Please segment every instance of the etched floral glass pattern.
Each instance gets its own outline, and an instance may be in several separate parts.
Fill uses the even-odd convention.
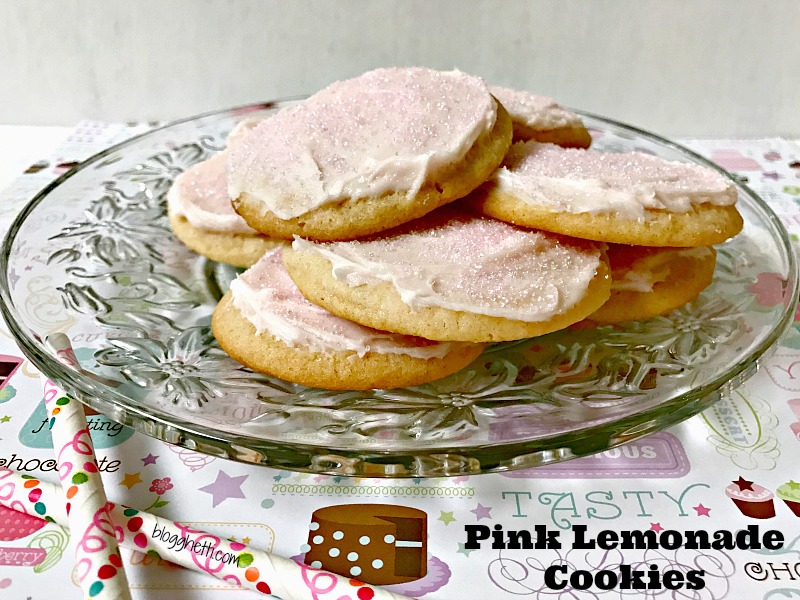
[[[236,271],[210,262],[189,251],[170,233],[164,197],[176,175],[223,148],[226,135],[241,117],[278,111],[283,103],[271,103],[186,120],[145,134],[99,154],[40,193],[19,217],[5,243],[0,283],[5,314],[22,346],[42,370],[97,410],[162,439],[215,455],[294,469],[379,476],[442,475],[527,467],[595,452],[666,426],[699,412],[756,370],[758,360],[790,324],[797,298],[797,275],[786,232],[761,200],[739,185],[740,206],[746,222],[745,232],[719,247],[715,281],[696,301],[663,317],[594,329],[570,329],[538,338],[491,346],[472,365],[445,379],[406,389],[342,392],[313,389],[253,373],[228,357],[214,341],[209,325],[215,303]],[[676,160],[704,162],[686,150],[638,130],[586,115],[596,146],[611,152],[636,149]],[[52,332],[65,332],[87,360],[75,369],[57,364],[40,340]],[[763,280],[770,282],[770,303],[758,302]]]

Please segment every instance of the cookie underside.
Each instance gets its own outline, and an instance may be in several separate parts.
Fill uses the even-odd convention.
[[[577,213],[557,212],[534,206],[510,194],[500,191],[493,184],[486,184],[467,199],[471,207],[486,215],[514,224],[589,240],[655,247],[688,247],[709,246],[720,243],[740,232],[743,225],[742,218],[735,206],[697,205],[684,214],[660,210],[646,210],[646,219],[642,221],[607,213]]]
[[[399,294],[389,282],[351,287],[337,280],[331,273],[331,263],[319,255],[297,252],[287,247],[283,254],[284,262],[290,276],[306,298],[339,316],[373,328],[443,341],[493,342],[516,340],[541,335],[562,329],[584,318],[596,310],[608,299],[610,292],[609,267],[601,261],[597,274],[590,284],[583,298],[566,312],[541,322],[528,322],[435,307],[412,308],[403,302]]]
[[[592,139],[588,131],[583,127],[568,126],[549,129],[537,129],[517,121],[513,121],[513,137],[514,141],[536,141],[540,143],[552,143],[564,148],[587,148],[591,145]]]
[[[481,135],[463,159],[441,171],[435,182],[426,182],[414,197],[402,192],[387,193],[377,198],[351,198],[335,203],[326,204],[295,218],[284,220],[265,210],[261,202],[244,193],[233,201],[234,209],[255,229],[273,238],[291,239],[295,234],[308,239],[322,241],[348,240],[386,230],[420,217],[441,206],[465,196],[485,181],[500,164],[511,143],[512,127],[510,117],[498,103],[497,118],[492,130]]]
[[[265,252],[287,243],[283,240],[271,239],[261,235],[217,232],[200,229],[194,226],[184,217],[170,214],[169,219],[173,231],[180,241],[195,252],[212,260],[244,268],[251,267]]]
[[[421,384],[444,377],[457,371],[468,365],[480,355],[484,346],[480,344],[458,347],[442,358],[423,359],[401,354],[385,354],[370,352],[361,357],[354,352],[318,352],[291,347],[267,333],[257,334],[255,328],[233,304],[230,292],[221,299],[213,314],[212,321],[213,334],[224,351],[237,361],[255,371],[307,386],[335,390],[389,389]]]
[[[669,262],[669,275],[664,281],[655,283],[651,292],[641,292],[626,290],[612,291],[609,300],[586,320],[598,325],[613,324],[627,321],[642,320],[667,313],[695,299],[712,281],[716,263],[714,252],[703,258],[691,257],[677,257]]]

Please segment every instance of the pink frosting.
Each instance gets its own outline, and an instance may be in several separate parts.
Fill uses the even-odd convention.
[[[379,197],[387,192],[400,191],[414,196],[430,175],[462,158],[480,135],[493,127],[496,116],[496,104],[481,79],[458,72],[441,72],[423,68],[387,68],[368,72],[356,78],[334,83],[298,105],[287,108],[259,125],[231,150],[229,169],[229,194],[232,199],[243,193],[263,203],[263,208],[283,219],[296,217],[324,204],[348,198]]]
[[[736,190],[728,180],[713,170],[696,165],[665,160],[645,153],[635,152],[618,153],[579,149],[567,149],[551,144],[527,142],[514,144],[494,176],[500,190],[511,194],[530,204],[557,212],[582,213],[616,213],[625,217],[644,219],[646,209],[656,209],[685,213],[697,204],[732,205],[738,200]]]
[[[284,267],[280,248],[266,253],[260,260],[230,284],[234,305],[253,325],[258,333],[267,332],[291,347],[299,347],[317,351],[353,351],[362,356],[369,352],[389,354],[404,354],[419,358],[439,358],[463,344],[432,342],[421,338],[388,333],[361,326],[348,320],[341,318],[306,300],[294,284]]]
[[[732,483],[726,487],[725,492],[728,497],[737,500],[757,502],[761,502],[769,500],[774,497],[773,493],[767,489],[755,483],[751,484],[752,490],[741,490],[736,483]]]
[[[226,153],[221,153],[205,161],[195,164],[176,178],[167,195],[168,207],[171,214],[185,217],[193,227],[209,231],[231,233],[258,234],[233,209],[227,194],[226,167]]]
[[[570,308],[582,299],[600,264],[600,251],[597,245],[578,246],[564,243],[551,234],[519,228],[500,221],[474,216],[446,207],[398,231],[374,239],[320,244],[295,238],[293,249],[303,252],[315,252],[332,262],[334,277],[351,286],[380,282],[390,282],[406,304],[413,307],[432,306],[531,322],[543,321]]]
[[[578,115],[564,108],[549,97],[503,87],[492,86],[488,88],[492,94],[503,106],[514,121],[524,124],[533,129],[543,131],[567,127],[583,127],[583,123]]]
[[[226,144],[229,148],[234,145],[239,143],[245,136],[264,120],[264,117],[248,117],[239,122],[229,133],[226,139]]]

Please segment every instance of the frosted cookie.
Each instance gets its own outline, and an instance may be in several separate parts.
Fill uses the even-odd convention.
[[[609,297],[610,281],[602,247],[590,242],[561,239],[554,235],[521,229],[499,221],[473,216],[448,207],[384,236],[349,242],[315,243],[297,238],[283,256],[290,275],[306,298],[343,317],[370,327],[438,340],[488,342],[521,339],[547,333],[564,328],[594,312]]]
[[[639,152],[615,153],[561,148],[552,144],[515,143],[490,182],[477,191],[472,199],[473,206],[483,213],[508,222],[586,239],[643,246],[674,247],[708,246],[722,242],[742,230],[742,219],[734,205],[737,199],[736,189],[731,182],[713,170],[696,165],[669,161]]]
[[[314,568],[323,569],[346,576],[354,577],[363,582],[378,585],[392,585],[416,580],[425,576],[427,572],[427,516],[425,512],[414,508],[385,504],[352,504],[324,507],[314,511],[309,528],[307,551],[303,562]]]
[[[715,249],[708,247],[686,248],[654,248],[609,244],[607,252],[612,276],[611,293],[609,300],[587,319],[597,324],[606,324],[645,319],[666,313],[679,307],[694,299],[711,283],[715,267]]]
[[[233,209],[227,196],[226,171],[226,154],[222,153],[207,160],[194,165],[177,177],[167,194],[168,214],[173,231],[184,244],[196,252],[213,260],[247,268],[258,260],[267,250],[280,246],[283,242],[267,238],[251,228]]]
[[[579,116],[555,102],[552,98],[514,89],[490,85],[489,89],[492,94],[503,106],[509,114],[512,120],[514,141],[533,141],[556,144],[562,147],[585,148],[591,146],[591,137]]]
[[[479,78],[455,71],[441,72],[423,68],[391,68],[372,71],[350,80],[335,83],[301,103],[285,109],[258,125],[232,149],[229,167],[229,194],[236,210],[254,228],[271,237],[290,239],[294,234],[317,240],[350,239],[382,231],[419,217],[440,206],[465,196],[488,178],[502,160],[511,142],[511,119]]]
[[[238,122],[234,128],[229,133],[226,138],[226,146],[229,148],[238,143],[251,131],[258,125],[266,119],[263,117],[248,117]]]
[[[264,255],[257,263],[231,283],[230,290],[221,300],[212,316],[212,330],[221,347],[234,359],[256,371],[305,385],[330,389],[354,389],[393,388],[419,384],[440,378],[459,370],[479,356],[484,346],[478,344],[438,343],[416,337],[391,334],[366,328],[338,317],[307,301],[295,286],[284,269],[280,250],[274,250]]]

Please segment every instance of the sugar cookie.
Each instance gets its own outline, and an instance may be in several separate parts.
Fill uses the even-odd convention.
[[[508,150],[512,136],[510,119],[479,78],[459,72],[440,72],[422,68],[389,68],[372,71],[350,80],[335,83],[301,103],[285,109],[255,127],[231,151],[229,167],[229,194],[236,210],[254,228],[272,237],[290,239],[295,235],[318,240],[350,239],[389,229],[423,215],[440,206],[467,195],[490,176]]]
[[[280,246],[284,242],[267,238],[251,228],[246,223],[233,209],[227,196],[226,173],[226,154],[222,153],[191,167],[176,178],[167,195],[168,214],[173,231],[184,244],[196,252],[213,260],[247,268],[258,260],[267,250]]]
[[[610,287],[607,264],[600,245],[517,228],[499,221],[473,216],[448,207],[384,236],[350,242],[314,243],[298,238],[283,256],[290,275],[306,298],[343,317],[379,329],[439,340],[482,342],[520,339],[559,330],[591,314],[608,298]]]
[[[230,290],[222,299],[212,316],[212,330],[219,344],[231,357],[254,370],[300,384],[329,389],[363,389],[404,387],[438,379],[461,369],[480,355],[483,344],[439,343],[416,337],[388,333],[364,327],[338,317],[307,301],[296,288],[283,266],[280,249],[269,252],[231,284]]]
[[[667,313],[693,300],[711,283],[715,267],[716,251],[710,247],[682,248],[652,248],[609,244],[607,252],[612,274],[611,296],[607,302],[586,319],[596,324],[609,324],[627,321],[640,320]]]
[[[577,114],[559,105],[552,98],[514,89],[490,85],[489,89],[492,94],[503,106],[509,114],[512,120],[514,141],[533,141],[556,144],[562,147],[585,148],[590,147],[592,139],[581,119]]]
[[[615,153],[561,148],[552,144],[515,143],[494,176],[471,197],[472,205],[483,213],[512,223],[585,239],[645,246],[707,246],[722,242],[742,230],[742,220],[735,206],[737,191],[730,181],[711,169],[691,164],[667,161],[641,152]]]

